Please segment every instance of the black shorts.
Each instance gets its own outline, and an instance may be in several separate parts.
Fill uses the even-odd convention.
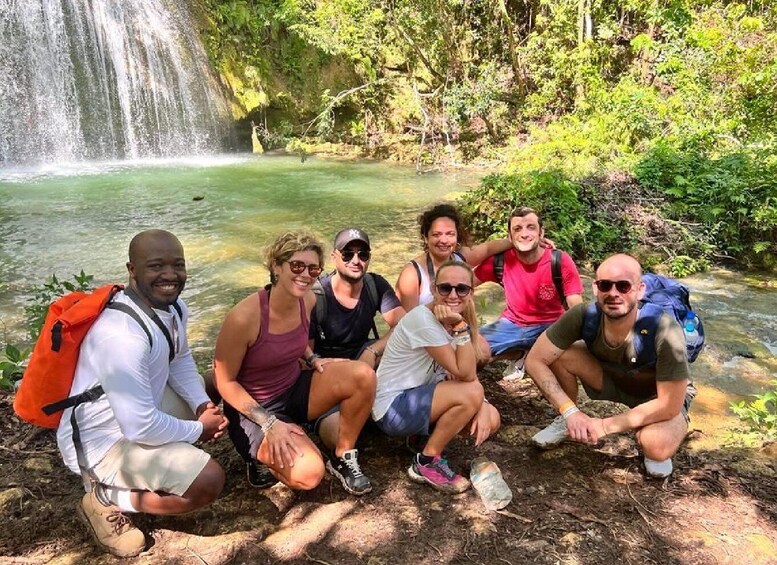
[[[259,403],[263,408],[284,422],[305,425],[310,424],[308,413],[309,398],[312,380],[312,370],[306,370],[301,372],[296,382],[287,390],[275,398]],[[265,435],[258,424],[249,419],[229,404],[224,401],[224,412],[229,421],[228,433],[238,453],[247,461],[256,460],[259,447]]]

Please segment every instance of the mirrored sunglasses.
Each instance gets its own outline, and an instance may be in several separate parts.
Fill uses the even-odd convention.
[[[288,262],[290,269],[293,274],[301,274],[307,268],[308,272],[311,277],[316,278],[320,275],[323,270],[321,266],[313,264],[306,264],[302,261],[293,260]]]

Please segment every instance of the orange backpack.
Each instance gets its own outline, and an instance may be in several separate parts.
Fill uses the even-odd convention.
[[[51,304],[14,401],[14,409],[17,415],[28,422],[42,427],[57,428],[64,409],[88,401],[94,400],[103,394],[102,387],[96,387],[74,397],[68,397],[76,370],[81,345],[90,328],[106,308],[119,310],[133,317],[145,331],[151,342],[151,334],[137,312],[124,303],[112,303],[114,296],[123,289],[123,285],[105,285],[90,293],[74,292],[64,295]]]

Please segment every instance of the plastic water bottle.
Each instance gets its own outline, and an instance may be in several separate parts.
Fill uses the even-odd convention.
[[[512,501],[512,493],[509,487],[504,480],[497,464],[484,457],[478,457],[472,461],[470,475],[470,479],[474,488],[478,493],[483,503],[487,509],[493,511],[505,508]]]
[[[699,337],[698,327],[699,325],[699,318],[693,311],[689,310],[686,315],[684,326],[686,343],[690,345],[695,345]]]

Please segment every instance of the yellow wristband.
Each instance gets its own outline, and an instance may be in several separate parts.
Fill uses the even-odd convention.
[[[560,406],[558,409],[559,413],[562,414],[567,410],[572,407],[575,406],[575,402],[569,401]]]

